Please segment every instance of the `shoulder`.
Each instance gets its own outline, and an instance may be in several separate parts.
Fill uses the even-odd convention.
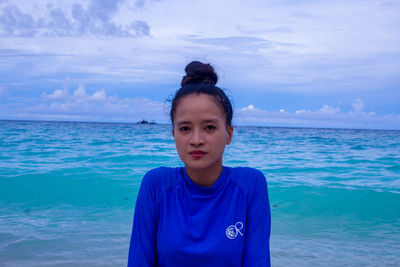
[[[257,169],[246,167],[240,167],[236,168],[231,168],[231,172],[230,176],[231,178],[232,184],[234,184],[242,190],[246,196],[246,197],[251,208],[257,207],[264,204],[269,205],[269,199],[268,194],[267,181],[263,173]],[[255,203],[258,205],[251,205]]]
[[[267,184],[266,178],[262,172],[256,169],[248,167],[233,167],[235,168],[228,167],[230,170],[230,176],[233,183],[234,183],[241,188],[246,192],[253,191],[258,187],[262,187],[266,188]]]
[[[266,179],[263,173],[260,171],[254,168],[248,167],[237,167],[231,168],[233,167],[228,167],[230,170],[231,176],[235,177],[235,179],[242,183],[252,183],[255,181],[261,180],[265,180]]]
[[[168,175],[172,172],[174,172],[176,168],[163,167],[160,167],[149,170],[144,177],[146,177],[147,179],[154,178],[166,175]],[[147,178],[148,176],[149,178]]]
[[[249,167],[228,167],[231,171],[232,173],[236,173],[241,174],[253,176],[264,176],[262,172],[257,169]]]
[[[142,180],[142,187],[150,187],[154,189],[159,189],[168,187],[177,183],[180,171],[179,172],[180,168],[159,167],[159,168],[152,169],[145,174]]]

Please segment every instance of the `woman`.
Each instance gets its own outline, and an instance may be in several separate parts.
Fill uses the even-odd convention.
[[[187,65],[185,69],[187,75],[183,77],[180,88],[173,99],[170,114],[173,127],[172,131],[178,154],[186,167],[168,168],[163,167],[151,170],[144,176],[137,199],[129,253],[128,266],[202,266],[230,266],[270,266],[269,240],[270,234],[270,212],[266,180],[263,174],[255,169],[242,167],[234,168],[223,166],[222,161],[225,146],[231,142],[233,130],[231,123],[232,117],[232,107],[228,98],[222,90],[216,86],[217,76],[211,65],[195,61]]]

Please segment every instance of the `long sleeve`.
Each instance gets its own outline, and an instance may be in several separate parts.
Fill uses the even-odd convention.
[[[144,177],[141,184],[136,203],[129,251],[128,262],[128,267],[140,267],[138,266],[148,267],[157,266],[156,236],[157,224],[157,219],[155,210],[156,204],[154,176],[149,172]]]
[[[246,236],[244,256],[243,263],[243,267],[255,267],[259,266],[261,267],[270,266],[270,249],[269,244],[271,224],[271,220],[269,200],[266,180],[263,174],[257,171],[256,176],[256,182],[251,193],[249,195]]]

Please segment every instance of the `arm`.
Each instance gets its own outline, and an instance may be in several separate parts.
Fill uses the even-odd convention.
[[[155,210],[156,202],[154,186],[154,176],[149,172],[144,177],[141,184],[136,203],[133,225],[129,251],[128,263],[128,267],[137,267],[141,266],[146,267],[156,266],[157,264],[156,239],[157,223]]]
[[[270,208],[268,194],[266,179],[262,173],[257,171],[255,182],[253,189],[249,195],[247,218],[247,222],[245,246],[243,265],[245,267],[254,267],[261,266],[263,267],[270,266],[270,250],[269,245],[271,222]]]

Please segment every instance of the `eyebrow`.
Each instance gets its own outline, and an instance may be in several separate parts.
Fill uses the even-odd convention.
[[[207,123],[217,123],[218,121],[218,119],[208,119],[210,120],[205,120],[202,122]]]
[[[206,120],[203,120],[202,123],[217,123],[218,121],[218,119],[210,119]],[[191,124],[191,121],[177,121],[176,124],[178,125],[187,124]]]

